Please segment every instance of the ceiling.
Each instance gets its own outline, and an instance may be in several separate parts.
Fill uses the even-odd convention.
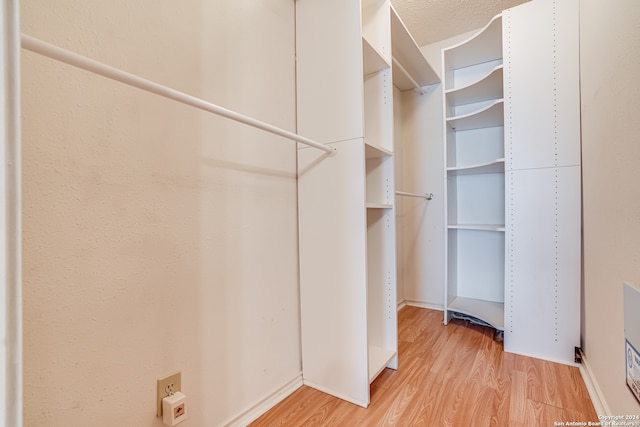
[[[400,17],[408,28],[419,46],[423,46],[477,29],[481,28],[488,23],[491,18],[505,9],[524,3],[529,0],[390,0]]]

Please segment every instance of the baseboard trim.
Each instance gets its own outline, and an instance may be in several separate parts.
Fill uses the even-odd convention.
[[[251,423],[283,400],[303,385],[302,372],[289,381],[251,406],[249,409],[225,423],[222,425],[230,427],[244,427]]]
[[[575,367],[581,366],[573,360],[567,360],[558,358],[548,357],[548,356],[535,353],[531,353],[514,350],[507,345],[504,345],[504,352],[515,354],[523,356],[560,364]]]
[[[310,387],[322,392],[333,396],[353,404],[366,408],[368,407],[369,402],[365,402],[347,395],[335,392],[335,391],[306,380],[302,383],[306,386]]]
[[[444,311],[444,309],[442,305],[440,305],[429,303],[411,300],[405,300],[404,303],[405,305],[410,306],[440,311]]]
[[[579,370],[587,388],[588,392],[597,414],[600,415],[613,415],[604,397],[586,357],[581,349],[580,352],[582,363],[579,367]]]
[[[407,306],[406,302],[407,301],[403,300],[399,302],[398,301],[397,307],[397,311],[399,311],[403,308]]]

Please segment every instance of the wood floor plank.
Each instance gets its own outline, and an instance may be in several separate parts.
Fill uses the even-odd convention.
[[[499,376],[496,381],[497,384],[496,389],[496,396],[497,402],[494,413],[491,419],[490,424],[491,427],[497,427],[509,425],[511,397],[510,393],[511,387],[511,382]]]
[[[372,412],[373,419],[378,420],[382,425],[389,426],[397,425],[402,426],[407,425],[407,418],[413,416],[409,409],[414,405],[414,401],[418,395],[422,395],[428,385],[424,382],[430,367],[425,364],[417,364],[417,368],[412,375],[406,376],[403,383],[395,389],[396,393],[387,393],[394,398],[387,407],[383,407],[375,408]]]
[[[527,409],[527,377],[525,372],[517,371],[513,371],[511,378],[510,398],[509,417],[510,422],[519,423],[523,423],[526,421]]]
[[[440,418],[438,411],[443,405],[444,394],[442,391],[446,380],[444,375],[432,372],[428,372],[425,377],[424,382],[426,385],[422,393],[417,396],[407,415],[408,425],[415,426],[429,426],[434,425],[434,421]]]
[[[597,417],[583,381],[577,368],[503,352],[502,343],[493,339],[493,330],[455,319],[446,326],[442,322],[442,312],[406,306],[398,314],[399,370],[385,369],[371,385],[371,401],[368,408],[362,408],[308,387],[303,386],[255,421],[252,426],[285,426],[289,427],[328,426],[418,426],[485,427],[520,426],[524,427],[553,425],[557,421],[596,421]]]

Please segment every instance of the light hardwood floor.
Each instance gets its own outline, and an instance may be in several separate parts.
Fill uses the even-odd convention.
[[[428,426],[432,427],[449,426],[455,427],[476,426],[554,426],[554,422],[597,421],[597,415],[590,400],[585,385],[577,368],[503,352],[501,343],[494,340],[492,330],[455,320],[445,327],[442,323],[442,312],[405,306],[399,313],[399,367],[397,371],[387,369],[371,384],[371,401],[369,408],[365,409],[304,386],[254,422],[251,426]]]

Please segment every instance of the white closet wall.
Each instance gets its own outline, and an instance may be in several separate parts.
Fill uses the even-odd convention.
[[[445,262],[443,235],[444,213],[444,184],[442,178],[442,156],[441,146],[442,130],[441,107],[442,97],[439,84],[424,87],[424,95],[412,90],[401,91],[398,101],[401,105],[402,113],[397,127],[401,129],[401,139],[395,143],[402,148],[403,160],[397,167],[402,177],[402,184],[397,185],[397,189],[421,194],[429,192],[434,194],[434,199],[428,200],[401,196],[396,199],[402,208],[398,212],[403,231],[403,241],[398,253],[398,260],[403,286],[403,293],[401,297],[407,304],[431,308],[442,309],[444,273],[443,266]]]
[[[618,1],[612,4],[594,0],[580,0],[580,40],[582,124],[582,150],[584,213],[584,299],[582,342],[586,361],[601,393],[604,409],[602,413],[617,414],[639,414],[640,408],[638,402],[626,384],[625,339],[623,282],[640,283],[640,222],[640,199],[635,196],[640,178],[640,148],[637,137],[640,132],[640,121],[634,118],[640,109],[640,99],[637,78],[640,72],[640,33],[638,29],[639,7],[635,1]]]
[[[156,415],[156,378],[181,370],[183,390],[189,399],[190,426],[216,426],[235,421],[241,425],[270,398],[301,384],[297,242],[296,147],[294,143],[94,75],[23,50],[22,61],[24,280],[24,425],[52,426],[162,426]],[[290,0],[242,0],[207,2],[64,1],[48,3],[27,0],[22,2],[22,32],[295,132],[295,7]]]
[[[409,191],[428,191],[434,194],[434,199],[427,202],[412,198],[398,198],[401,208],[397,211],[403,234],[402,255],[398,254],[398,262],[401,269],[399,276],[402,280],[403,294],[398,297],[412,305],[443,310],[446,256],[443,250],[445,237],[444,228],[445,221],[444,172],[443,129],[442,84],[433,84],[425,89],[426,94],[420,94],[412,90],[402,91],[399,101],[403,110],[398,126],[403,138],[397,142],[403,152],[402,161],[397,165],[398,173],[402,175],[402,185],[398,184],[397,188]],[[421,52],[436,75],[436,81],[441,80],[441,49],[458,43],[471,37],[476,31],[420,48]]]
[[[438,194],[433,198],[429,199],[396,194],[396,215],[398,222],[398,242],[397,249],[398,271],[398,300],[404,303],[432,307],[441,306],[441,292],[420,292],[427,289],[416,285],[426,282],[438,282],[440,270],[438,266],[444,261],[442,250],[429,250],[434,247],[428,243],[438,236],[442,221],[440,206],[443,202],[438,173],[440,164],[433,168],[433,148],[440,139],[439,119],[430,114],[432,106],[440,104],[439,91],[440,79],[421,51],[392,6],[391,14],[394,96],[394,118],[395,126],[394,157],[396,168],[396,191],[415,195]]]

